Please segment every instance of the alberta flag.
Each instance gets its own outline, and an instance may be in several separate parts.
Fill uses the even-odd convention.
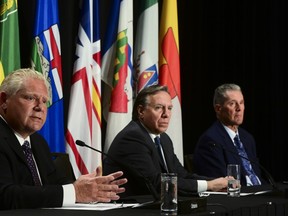
[[[34,37],[32,55],[32,67],[45,75],[45,76],[51,84],[52,90],[52,101],[48,108],[47,121],[38,133],[42,134],[48,143],[52,152],[65,152],[64,131],[63,105],[62,76],[61,51],[60,42],[58,8],[58,0],[38,0],[36,6],[34,30],[33,39]]]
[[[106,101],[103,102],[103,108],[108,110],[103,115],[108,114],[105,144],[104,150],[108,151],[111,143],[118,132],[122,129],[130,122],[132,115],[133,97],[132,82],[133,60],[133,0],[114,0],[112,4],[112,8],[110,12],[110,19],[108,23],[103,52],[102,63],[102,79],[105,83],[105,97]]]
[[[79,23],[77,43],[76,44],[76,50],[72,81],[69,107],[68,118],[68,126],[66,134],[66,146],[74,171],[76,177],[85,174],[90,173],[95,170],[97,166],[101,165],[102,158],[101,154],[91,150],[91,149],[75,145],[77,140],[81,140],[86,144],[101,151],[101,64],[100,53],[101,49],[99,27],[99,5],[98,0],[83,0],[82,2],[81,15]]]

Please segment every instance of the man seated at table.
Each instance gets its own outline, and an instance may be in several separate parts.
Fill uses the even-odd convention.
[[[106,176],[100,176],[101,172],[100,166],[96,171],[89,174],[80,176],[75,182],[67,181],[55,168],[47,143],[41,135],[35,132],[41,129],[46,119],[47,113],[47,105],[51,97],[50,86],[44,75],[31,69],[19,69],[6,76],[0,87],[0,190],[0,209],[32,208],[51,207],[57,207],[79,203],[85,203],[97,201],[104,202],[108,202],[119,199],[119,193],[125,192],[125,188],[119,187],[127,182],[125,178],[117,179],[123,175],[122,171],[113,173]]]
[[[216,114],[217,120],[201,135],[194,151],[193,160],[193,165],[196,171],[200,174],[212,177],[218,177],[227,174],[227,164],[241,164],[241,185],[243,186],[260,185],[265,182],[261,177],[261,173],[258,164],[258,160],[256,152],[256,144],[254,138],[250,133],[240,126],[243,122],[245,106],[244,99],[240,86],[230,83],[221,85],[215,89],[213,100],[214,109]]]
[[[194,194],[208,190],[215,191],[224,190],[227,186],[227,178],[223,177],[217,178],[209,178],[190,173],[182,166],[174,152],[172,141],[165,132],[167,130],[173,107],[171,97],[167,90],[167,87],[163,86],[154,85],[144,89],[138,94],[133,107],[132,121],[116,136],[111,145],[108,152],[108,157],[104,161],[104,173],[109,173],[122,168],[129,182],[125,186],[126,190],[124,195],[149,194],[149,189],[160,192],[160,174],[166,172],[177,173],[178,177],[178,191],[188,193]]]

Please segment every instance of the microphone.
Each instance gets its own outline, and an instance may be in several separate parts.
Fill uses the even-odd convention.
[[[91,149],[105,156],[113,161],[118,165],[132,173],[133,173],[133,175],[139,176],[139,175],[143,178],[145,183],[147,187],[154,199],[154,201],[150,201],[142,203],[140,203],[132,207],[132,208],[153,209],[159,209],[160,207],[161,201],[160,203],[160,198],[155,188],[149,179],[142,174],[139,170],[137,170],[130,166],[122,162],[117,160],[110,155],[92,147],[80,140],[76,140],[76,144],[79,146],[86,147]],[[197,212],[201,212],[206,210],[207,202],[207,197],[195,197],[193,198],[185,199],[181,200],[178,200],[178,213],[181,214],[192,213]]]
[[[154,199],[154,202],[159,202],[160,198],[155,188],[152,184],[151,181],[138,170],[137,170],[130,166],[114,158],[110,155],[99,150],[88,145],[82,141],[80,140],[76,140],[76,144],[79,146],[86,147],[91,149],[105,156],[113,161],[121,167],[127,170],[132,173],[133,173],[133,175],[139,176],[139,175],[143,178],[145,183],[147,187]]]
[[[272,176],[265,167],[261,165],[258,161],[253,161],[246,157],[238,154],[238,152],[234,151],[232,151],[224,147],[223,145],[214,143],[210,142],[212,143],[210,143],[212,147],[219,147],[223,150],[232,154],[235,155],[239,156],[239,157],[244,159],[250,162],[250,163],[258,165],[260,168],[265,174],[269,182],[274,190],[279,190]]]

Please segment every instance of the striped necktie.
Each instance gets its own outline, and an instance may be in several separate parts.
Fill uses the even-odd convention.
[[[34,162],[32,154],[32,150],[31,149],[28,141],[25,141],[23,145],[22,146],[23,151],[25,156],[26,156],[26,160],[29,167],[30,171],[32,175],[33,180],[36,186],[41,186],[41,184],[38,174],[35,162]]]
[[[253,185],[260,185],[260,182],[259,182],[255,173],[251,165],[249,160],[248,160],[244,158],[248,158],[247,154],[240,139],[238,135],[237,134],[234,138],[234,142],[236,146],[238,152],[241,157],[242,163],[247,175],[251,181]]]

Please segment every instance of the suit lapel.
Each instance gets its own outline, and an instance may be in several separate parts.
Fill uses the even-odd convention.
[[[154,161],[158,163],[159,169],[160,170],[161,168],[161,172],[166,172],[165,166],[160,158],[154,142],[150,136],[148,132],[143,126],[140,122],[141,121],[136,121],[137,125],[138,124],[142,131],[145,135],[146,144],[147,142],[149,147],[150,145],[150,148],[152,152],[152,156]],[[167,164],[167,162],[166,155],[162,142],[161,135],[160,137],[162,146],[166,161]],[[169,169],[169,166],[167,165],[168,167]]]
[[[241,160],[238,155],[238,153],[236,147],[235,148],[234,143],[231,139],[229,135],[222,124],[218,121],[217,120],[217,124],[219,132],[223,138],[224,142],[224,143],[220,145],[223,145],[224,151],[225,156],[226,154],[227,161],[237,161],[237,163],[241,164],[242,161]]]
[[[165,139],[163,135],[161,133],[160,137],[160,141],[161,141],[162,148],[166,163],[168,170],[166,170],[166,168],[162,161],[163,160],[160,160],[160,157],[159,159],[161,163],[161,165],[162,169],[166,171],[167,172],[171,171],[170,161],[168,157],[168,156],[172,154],[170,153],[168,153],[167,142],[166,144]]]
[[[4,135],[3,139],[7,141],[6,144],[2,144],[5,145],[6,145],[10,146],[13,151],[26,163],[26,159],[24,155],[23,151],[19,142],[14,133],[14,132],[7,124],[2,118],[0,118],[1,132],[2,130]]]

